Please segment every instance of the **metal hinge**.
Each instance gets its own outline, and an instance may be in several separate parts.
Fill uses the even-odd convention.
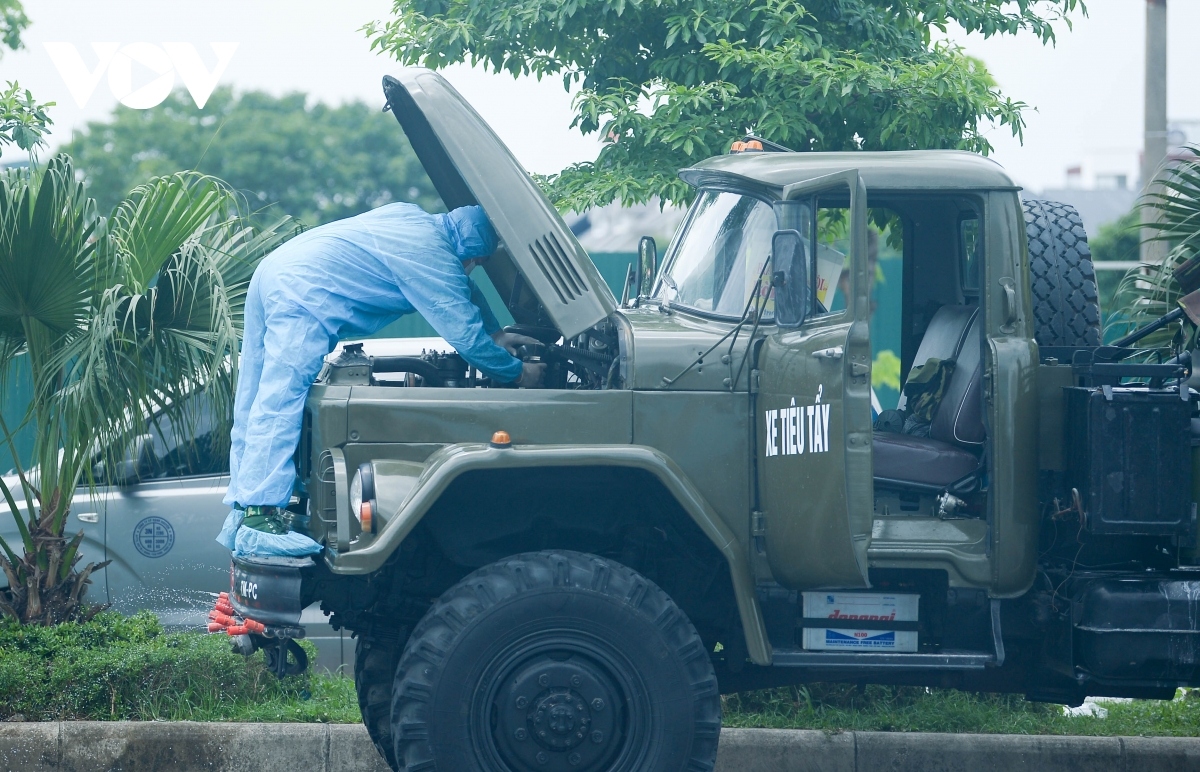
[[[852,377],[861,377],[866,375],[870,372],[870,368],[868,364],[857,362],[851,362],[851,371]]]
[[[758,369],[751,369],[749,376],[749,381],[748,386],[750,393],[755,394],[759,393],[760,389],[760,379],[761,371]]]
[[[764,512],[760,511],[753,511],[751,525],[752,531],[751,535],[756,537],[765,536],[766,528],[766,517]]]

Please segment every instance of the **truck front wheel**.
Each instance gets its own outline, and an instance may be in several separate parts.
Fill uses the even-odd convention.
[[[399,769],[468,772],[610,772],[711,770],[715,762],[721,716],[717,683],[706,647],[685,615],[661,589],[631,569],[600,557],[567,551],[550,551],[514,556],[476,571],[443,595],[413,631],[397,668],[392,697],[392,732]]]
[[[357,695],[363,722],[373,743],[381,755],[392,769],[397,769],[390,716],[392,683],[394,679],[401,648],[400,641],[388,636],[369,641],[360,635],[356,644],[354,676]]]

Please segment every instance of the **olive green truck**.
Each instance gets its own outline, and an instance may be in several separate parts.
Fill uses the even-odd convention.
[[[1065,205],[1023,199],[995,162],[963,151],[796,153],[753,138],[679,173],[697,197],[661,260],[648,238],[618,300],[559,215],[488,126],[439,75],[418,68],[384,80],[385,96],[447,207],[482,204],[503,242],[484,270],[520,332],[541,341],[521,354],[546,365],[545,388],[520,390],[490,382],[449,349],[387,354],[385,341],[338,347],[310,392],[300,449],[297,518],[326,549],[314,559],[237,558],[232,569],[231,605],[259,631],[240,640],[245,651],[265,647],[284,671],[303,607],[319,600],[333,625],[357,635],[356,680],[364,721],[381,754],[396,770],[705,770],[713,767],[721,724],[720,693],[813,681],[902,684],[1023,693],[1032,699],[1078,704],[1086,694],[1169,699],[1180,685],[1200,684],[1200,575],[1192,473],[1194,409],[1186,357],[1148,365],[1101,341],[1094,274],[1079,216]],[[873,409],[871,325],[898,328],[903,389],[897,411]],[[903,260],[903,309],[891,318],[874,318],[871,289],[881,248]]]

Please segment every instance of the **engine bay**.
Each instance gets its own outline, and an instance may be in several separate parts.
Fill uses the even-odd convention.
[[[515,384],[497,382],[472,366],[448,344],[425,346],[417,352],[398,354],[374,354],[370,341],[342,344],[329,358],[317,379],[319,383],[395,387],[455,388],[516,388]],[[613,321],[607,320],[575,337],[564,341],[558,330],[552,327],[516,324],[505,327],[503,331],[531,338],[537,342],[518,346],[514,355],[524,363],[545,364],[545,374],[542,387],[547,389],[592,390],[622,388],[620,335]]]

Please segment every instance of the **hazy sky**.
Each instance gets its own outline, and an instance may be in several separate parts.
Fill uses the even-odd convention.
[[[359,27],[366,21],[388,17],[391,0],[239,0],[153,0],[24,0],[26,11],[33,23],[25,35],[27,49],[0,58],[0,81],[17,79],[41,100],[55,100],[52,146],[69,138],[71,131],[108,114],[117,102],[105,76],[82,108],[78,107],[43,43],[72,42],[89,68],[97,63],[92,42],[193,43],[208,68],[218,60],[209,42],[239,43],[220,81],[242,89],[263,89],[277,93],[300,90],[328,103],[357,98],[382,105],[380,77],[398,66],[391,59],[371,53]],[[1061,185],[1066,167],[1083,163],[1087,172],[1136,172],[1142,129],[1142,49],[1144,34],[1144,0],[1088,0],[1090,18],[1076,16],[1074,32],[1061,28],[1057,47],[1044,47],[1031,36],[986,40],[973,36],[951,35],[986,63],[1007,95],[1030,104],[1024,147],[1001,128],[988,133],[999,159],[1019,182],[1035,190]],[[569,129],[571,99],[558,80],[515,79],[459,67],[445,73],[532,171],[552,173],[570,162],[594,158],[599,144]],[[1171,0],[1169,42],[1169,111],[1171,118],[1200,120],[1200,92],[1189,73],[1200,72],[1200,46],[1188,45],[1188,33],[1200,29],[1200,0]],[[134,66],[133,88],[153,80]]]

